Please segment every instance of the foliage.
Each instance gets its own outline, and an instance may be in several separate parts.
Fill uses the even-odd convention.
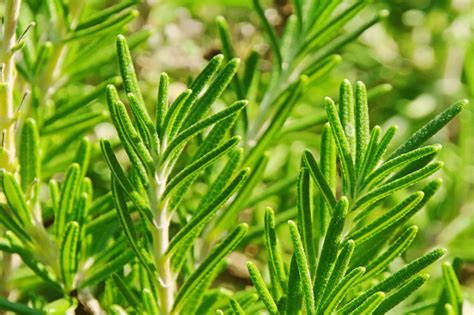
[[[240,53],[225,17],[218,17],[215,24],[222,54],[213,54],[200,72],[190,77],[177,94],[175,74],[160,73],[153,84],[145,80],[147,67],[132,57],[131,50],[145,43],[152,33],[143,25],[152,12],[149,4],[131,0],[109,6],[101,1],[5,1],[0,58],[2,73],[0,85],[2,144],[0,151],[0,311],[24,314],[108,313],[115,314],[198,314],[225,313],[248,314],[383,314],[394,309],[403,313],[422,310],[439,314],[460,314],[466,305],[460,285],[461,260],[435,265],[447,253],[444,248],[410,252],[419,243],[421,227],[413,223],[443,184],[438,174],[444,163],[436,160],[442,148],[431,139],[466,107],[468,100],[457,101],[406,137],[397,137],[397,127],[370,126],[369,101],[389,91],[385,83],[367,90],[363,82],[342,81],[337,101],[324,97],[322,112],[312,106],[309,116],[301,119],[299,109],[306,106],[316,86],[324,86],[343,59],[337,53],[389,14],[368,1],[355,2],[294,0],[282,24],[275,27],[261,1],[253,0],[251,7],[269,49],[267,54],[253,47],[248,54]],[[434,265],[441,271],[437,299],[427,301],[419,290],[430,278],[427,269]],[[321,135],[317,150],[303,135],[315,138],[315,130]],[[294,145],[303,141],[293,159]],[[242,63],[237,56],[246,55]]]

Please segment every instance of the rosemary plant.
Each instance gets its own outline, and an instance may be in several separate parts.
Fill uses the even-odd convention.
[[[385,83],[367,91],[363,82],[342,81],[338,100],[324,99],[325,113],[294,122],[292,112],[343,59],[335,53],[389,14],[385,10],[375,11],[369,1],[356,1],[349,4],[342,1],[295,0],[280,33],[274,28],[259,0],[253,0],[253,8],[270,49],[266,68],[260,64],[265,56],[253,49],[240,68],[229,26],[223,16],[216,19],[222,54],[211,56],[203,69],[174,97],[172,76],[162,72],[152,94],[142,83],[130,50],[145,42],[150,34],[135,17],[149,9],[149,3],[129,0],[107,7],[100,1],[63,1],[5,0],[0,49],[0,128],[2,132],[0,155],[0,314],[45,314],[383,314],[391,311],[414,312],[426,310],[438,314],[462,314],[464,303],[459,278],[462,262],[457,259],[439,265],[442,287],[435,301],[414,300],[415,292],[429,280],[428,269],[444,256],[447,250],[438,247],[413,260],[407,253],[420,231],[411,219],[426,206],[443,182],[434,176],[444,163],[435,160],[442,147],[429,139],[459,114],[468,102],[461,99],[427,123],[394,150],[390,147],[398,127],[370,126],[368,101],[390,89]],[[303,131],[320,126],[320,146],[316,153],[298,148],[298,167],[285,162],[285,177],[272,178],[267,171],[278,158],[273,150],[285,144],[287,134]],[[102,128],[111,122],[114,132],[104,133]],[[265,208],[277,197],[277,206]],[[358,16],[373,16],[361,22]]]

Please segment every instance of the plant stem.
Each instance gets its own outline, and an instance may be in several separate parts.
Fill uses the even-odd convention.
[[[166,165],[160,175],[157,175],[156,180],[152,181],[152,194],[150,200],[152,205],[154,205],[155,215],[155,225],[152,230],[153,242],[153,252],[158,274],[158,290],[160,306],[160,313],[166,315],[171,313],[174,301],[175,286],[174,277],[171,269],[170,258],[165,254],[169,244],[169,232],[170,218],[168,212],[168,203],[161,200],[166,187]]]
[[[5,164],[0,167],[10,171],[14,171],[16,162],[15,135],[15,126],[13,122],[14,115],[13,100],[13,94],[15,78],[15,53],[13,49],[16,43],[16,29],[20,10],[21,0],[7,0],[5,4],[5,10],[4,33],[0,54],[0,62],[2,66],[0,78],[0,128],[2,131],[2,143],[7,155]]]

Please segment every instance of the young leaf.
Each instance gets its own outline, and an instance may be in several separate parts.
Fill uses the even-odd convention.
[[[161,73],[159,82],[159,86],[157,96],[156,109],[155,128],[161,141],[164,136],[163,133],[163,122],[167,113],[168,107],[168,94],[169,78],[166,73]]]
[[[247,262],[247,268],[249,272],[250,278],[260,298],[270,314],[278,314],[278,308],[270,293],[267,288],[263,278],[255,265],[251,262]]]
[[[247,314],[245,312],[239,303],[233,298],[232,297],[229,301],[233,312],[235,315],[243,315]]]
[[[306,312],[310,314],[315,314],[315,302],[313,294],[313,286],[310,272],[306,254],[305,253],[302,241],[296,225],[291,219],[288,223],[290,231],[290,234],[294,249],[294,253],[296,260],[301,281],[302,286],[303,298],[305,302]]]
[[[277,238],[275,227],[275,219],[273,210],[270,208],[265,209],[265,246],[268,253],[268,257],[270,273],[273,275],[277,282],[284,292],[286,291],[286,276],[280,249],[279,244]]]
[[[19,152],[20,170],[21,186],[23,191],[26,192],[27,188],[32,185],[35,179],[40,179],[40,172],[41,164],[39,148],[40,144],[38,130],[35,121],[32,119],[27,119],[22,127],[20,137],[20,148]]]
[[[463,301],[460,287],[459,282],[452,266],[448,263],[444,263],[442,266],[443,279],[446,289],[448,297],[449,304],[452,306],[454,314],[462,314],[463,305]]]
[[[326,97],[325,100],[325,105],[328,118],[335,141],[337,145],[338,150],[343,168],[343,172],[348,192],[352,194],[353,186],[355,182],[355,172],[353,160],[351,155],[348,141],[346,137],[344,129],[340,120],[338,116],[336,106],[330,98]]]
[[[130,52],[127,42],[124,36],[118,35],[116,41],[116,45],[119,67],[123,82],[126,93],[130,93],[136,96],[141,104],[144,104],[142,95],[139,86]]]
[[[65,290],[70,291],[74,286],[74,280],[78,264],[78,253],[79,229],[79,225],[76,221],[72,221],[67,224],[61,243],[59,251],[60,253],[59,260],[60,264],[61,276],[64,282]]]
[[[354,98],[352,86],[350,82],[347,79],[342,82],[340,86],[339,99],[339,118],[341,122],[345,135],[348,144],[349,150],[354,157],[356,152],[356,140],[358,141],[360,139],[356,139],[356,132],[355,134],[356,123],[354,113]]]
[[[355,159],[356,171],[358,174],[361,167],[362,162],[364,153],[366,152],[369,139],[370,130],[369,119],[367,95],[367,91],[365,85],[360,81],[356,82],[355,100],[356,98],[355,112],[355,116],[356,150]]]
[[[0,170],[0,178],[2,182],[3,191],[6,197],[9,206],[12,210],[14,215],[21,225],[30,226],[33,221],[31,213],[27,205],[23,192],[12,174],[4,171],[5,170]]]
[[[62,186],[58,208],[55,219],[55,228],[57,239],[61,238],[65,230],[65,227],[72,212],[74,205],[75,199],[77,195],[80,185],[80,169],[79,164],[73,163],[66,172],[64,182]]]
[[[302,239],[305,251],[307,255],[309,267],[312,275],[314,273],[316,266],[316,253],[313,242],[314,242],[313,235],[313,205],[310,177],[307,168],[301,167],[298,181],[297,196],[298,196],[297,203],[299,223],[299,229]]]
[[[460,100],[446,109],[446,110],[439,114],[434,118],[422,127],[416,132],[403,144],[392,153],[388,158],[389,160],[396,157],[402,154],[417,148],[429,139],[461,112],[462,109],[468,104],[468,100]]]

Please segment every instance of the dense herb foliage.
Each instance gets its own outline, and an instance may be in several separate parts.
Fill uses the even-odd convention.
[[[281,28],[276,28],[262,2],[253,0],[252,7],[270,51],[266,55],[253,48],[241,63],[227,20],[218,16],[215,26],[222,53],[213,54],[204,67],[176,92],[175,76],[160,72],[151,94],[141,75],[147,70],[131,56],[133,49],[146,41],[151,34],[141,24],[150,6],[137,0],[123,1],[108,7],[100,1],[4,1],[1,34],[0,127],[2,134],[0,157],[0,313],[39,314],[379,314],[423,311],[439,314],[462,314],[465,304],[460,282],[461,260],[439,263],[448,250],[436,247],[418,256],[407,253],[420,235],[420,227],[412,223],[443,185],[438,173],[444,164],[436,158],[443,148],[431,139],[467,106],[468,100],[456,101],[401,142],[396,125],[385,128],[371,124],[369,101],[390,90],[383,84],[368,90],[363,82],[342,81],[338,99],[312,99],[324,109],[302,120],[293,114],[342,60],[338,52],[388,15],[386,10],[376,11],[370,2],[294,0]],[[304,131],[319,139],[319,147],[298,148],[298,162],[284,161],[284,177],[268,178],[268,170],[282,163],[276,149],[288,141],[287,135]],[[419,291],[430,279],[429,272],[438,269],[440,288],[437,299],[426,301]]]

